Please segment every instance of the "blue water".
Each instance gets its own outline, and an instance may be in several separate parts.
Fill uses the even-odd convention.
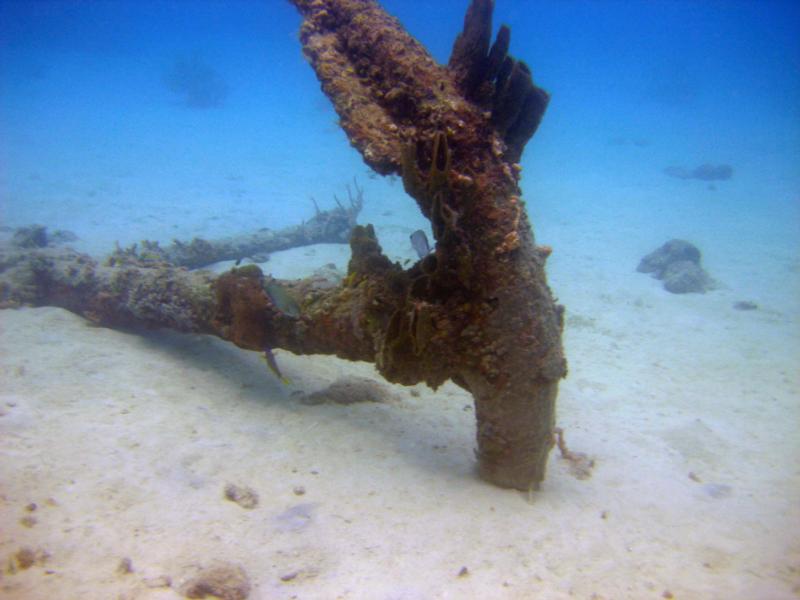
[[[114,233],[124,243],[142,236],[169,239],[170,228],[211,235],[242,227],[255,216],[269,226],[284,226],[310,214],[309,196],[328,200],[356,175],[376,202],[400,192],[367,178],[365,166],[349,147],[295,39],[300,20],[290,4],[274,0],[265,2],[3,2],[0,6],[0,43],[3,221],[14,226],[36,221],[74,229],[83,239],[97,233],[85,224],[125,206],[127,227]],[[780,227],[796,226],[800,180],[800,9],[794,2],[499,2],[494,21],[512,26],[512,53],[530,63],[537,82],[551,92],[553,99],[541,129],[524,155],[524,188],[537,223],[546,229],[549,214],[614,211],[617,204],[638,203],[642,222],[651,221],[648,209],[690,198],[687,219],[704,218],[695,205],[711,203],[756,217],[769,209]],[[443,62],[462,20],[463,2],[422,3],[399,0],[384,3]],[[228,92],[215,107],[188,107],[185,97],[170,90],[163,80],[178,61],[196,58],[215,72]],[[668,180],[661,171],[670,164],[692,167],[705,162],[732,164],[736,174],[709,194],[696,182]]]
[[[751,457],[752,478],[719,468],[709,490],[732,490],[736,501],[761,503],[777,520],[764,522],[762,550],[787,530],[779,509],[798,495],[785,482],[796,482],[796,465],[771,446],[797,448],[788,435],[772,437],[771,423],[787,429],[796,421],[800,354],[800,3],[792,1],[547,1],[497,0],[495,22],[512,26],[511,54],[525,60],[552,99],[540,129],[523,154],[523,190],[538,242],[555,248],[547,266],[554,293],[568,306],[566,341],[571,373],[560,399],[561,420],[584,436],[586,450],[602,449],[642,434],[641,453],[674,458],[691,434],[707,445],[706,426],[730,445]],[[79,235],[76,247],[98,256],[141,239],[208,238],[297,224],[315,213],[312,199],[329,208],[355,178],[366,192],[361,222],[374,222],[390,257],[414,258],[407,234],[427,224],[398,181],[372,175],[337,125],[337,118],[301,52],[297,34],[301,20],[289,2],[103,1],[0,1],[0,226],[11,227],[39,223]],[[705,265],[721,286],[705,295],[668,297],[658,282],[634,271],[641,257],[674,236],[689,239],[701,248]],[[383,4],[443,63],[462,24],[465,1],[387,0]],[[660,498],[686,492],[668,476],[664,494],[647,486],[657,468],[647,463],[620,475],[612,484]],[[706,163],[732,166],[732,178],[713,182],[667,176],[665,167],[691,169]],[[649,420],[654,405],[672,420],[685,419],[693,429],[660,432]],[[593,430],[592,416],[619,424],[621,433]],[[181,69],[203,74],[200,87],[182,86]],[[754,313],[733,311],[732,303],[743,299],[760,305]],[[739,531],[739,525],[723,514],[719,531]],[[629,417],[631,405],[641,412],[621,425],[614,410]],[[741,546],[720,542],[735,558]],[[624,534],[613,542],[630,552]],[[782,537],[772,550],[791,546]],[[703,550],[703,541],[684,543]],[[621,460],[638,460],[629,451]]]

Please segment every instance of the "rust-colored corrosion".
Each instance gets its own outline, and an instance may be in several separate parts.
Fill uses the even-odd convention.
[[[518,184],[518,160],[527,141],[534,134],[550,97],[534,84],[528,66],[508,55],[510,31],[504,27],[490,46],[492,0],[472,0],[461,35],[457,38],[448,67],[437,64],[420,44],[372,0],[292,0],[304,17],[300,36],[304,51],[339,115],[342,126],[367,163],[380,173],[399,173],[407,190],[431,222],[437,249],[404,274],[399,303],[388,303],[379,318],[386,328],[375,333],[377,367],[388,380],[409,384],[422,380],[435,387],[450,377],[473,394],[476,403],[479,470],[483,477],[499,485],[524,489],[537,486],[544,477],[547,456],[552,445],[557,385],[567,370],[561,347],[562,311],[555,303],[545,280],[544,263],[549,251],[537,250]],[[366,273],[364,281],[379,279],[385,275]]]
[[[473,0],[447,66],[440,65],[372,0],[292,0],[304,17],[300,36],[304,50],[352,143],[377,172],[401,174],[404,186],[430,221],[436,241],[435,251],[405,270],[382,254],[372,226],[356,227],[351,237],[352,256],[344,283],[334,288],[311,279],[294,282],[268,282],[256,266],[244,266],[217,277],[163,263],[116,258],[103,265],[72,251],[48,247],[0,247],[0,306],[25,303],[63,306],[105,325],[162,327],[215,334],[244,348],[263,351],[281,347],[302,354],[320,353],[373,362],[388,381],[405,384],[424,382],[434,388],[451,379],[473,394],[476,409],[479,474],[498,486],[529,490],[544,480],[547,458],[553,443],[557,387],[567,368],[561,347],[562,313],[547,285],[544,264],[552,249],[536,246],[519,187],[519,156],[542,117],[549,96],[533,84],[528,67],[508,55],[510,31],[504,26],[490,46],[492,0]],[[279,286],[284,306],[277,300],[275,284]]]

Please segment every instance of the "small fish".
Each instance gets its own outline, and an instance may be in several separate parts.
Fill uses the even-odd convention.
[[[285,385],[289,385],[291,382],[289,379],[283,376],[279,369],[274,355],[270,347],[265,347],[264,352],[264,357],[268,367],[273,374]]]
[[[424,258],[431,253],[431,250],[426,233],[422,230],[417,230],[410,235],[411,243],[418,255],[420,259]]]
[[[288,294],[284,288],[272,278],[265,286],[266,291],[274,305],[282,312],[291,316],[296,317],[300,316],[300,308],[296,301]]]

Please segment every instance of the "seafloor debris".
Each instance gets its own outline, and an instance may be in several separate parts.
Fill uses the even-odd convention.
[[[322,212],[314,201],[315,216],[299,225],[277,230],[262,228],[254,232],[230,237],[209,240],[196,237],[189,241],[174,240],[170,245],[162,246],[156,241],[145,240],[140,243],[124,248],[118,246],[107,262],[110,266],[121,265],[143,266],[165,264],[190,268],[199,268],[217,262],[229,260],[240,261],[245,258],[253,258],[255,262],[264,262],[266,256],[270,253],[318,243],[347,243],[358,216],[363,206],[363,190],[354,179],[353,186],[346,186],[348,199],[346,205],[335,196],[336,207]]]
[[[565,441],[563,428],[558,427],[554,429],[555,442],[560,452],[562,459],[568,461],[570,473],[576,478],[581,480],[590,478],[596,461],[585,453],[571,451],[567,446]]]
[[[249,597],[251,586],[249,579],[246,573],[240,566],[227,563],[222,563],[203,569],[181,586],[181,592],[186,598],[197,599],[212,597],[222,600],[244,600]]]
[[[26,570],[36,565],[40,566],[44,566],[50,557],[50,553],[43,549],[35,549],[28,546],[24,546],[8,558],[4,571],[7,574],[12,575],[22,570]]]
[[[240,486],[228,483],[225,487],[224,492],[224,496],[226,499],[236,503],[243,508],[248,509],[253,509],[258,506],[259,500],[259,496],[257,492],[251,488],[246,486]]]
[[[716,287],[715,282],[701,266],[701,254],[699,249],[693,244],[687,241],[678,239],[672,239],[642,258],[637,268],[637,272],[650,273],[657,279],[662,280],[664,289],[672,293],[703,293]]]

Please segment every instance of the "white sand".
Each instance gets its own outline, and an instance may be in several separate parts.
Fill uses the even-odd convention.
[[[587,222],[551,226],[541,238],[544,244],[559,236],[581,242],[556,247],[551,266],[552,284],[568,308],[566,346],[571,368],[559,398],[559,420],[572,450],[588,453],[597,460],[591,479],[577,481],[554,451],[544,488],[533,496],[499,489],[479,481],[473,473],[474,420],[470,396],[451,384],[437,390],[389,386],[386,403],[307,406],[297,398],[350,374],[380,380],[370,365],[276,352],[289,386],[277,382],[258,355],[209,337],[159,332],[144,336],[94,327],[66,311],[51,308],[2,310],[1,472],[0,597],[12,599],[181,599],[182,585],[200,569],[222,562],[242,567],[252,586],[250,599],[588,598],[782,599],[800,594],[800,491],[798,417],[800,340],[796,298],[797,263],[782,253],[761,274],[765,281],[793,280],[781,292],[744,295],[720,259],[719,271],[729,276],[726,287],[705,295],[673,296],[660,289],[659,283],[633,271],[637,257],[653,248],[647,239],[598,235]],[[274,255],[267,265],[278,277],[348,260],[346,248],[320,246]],[[250,487],[258,493],[259,505],[249,511],[223,497],[226,484]],[[397,224],[379,229],[395,258],[406,252],[399,241],[414,227]],[[12,574],[9,567],[22,548],[34,550],[35,565]],[[756,299],[761,309],[744,313],[731,307],[737,299]],[[124,558],[130,559],[132,573],[117,572]]]
[[[554,452],[543,489],[532,497],[483,484],[474,474],[474,419],[470,397],[457,387],[405,389],[384,384],[386,403],[304,405],[300,398],[352,374],[381,381],[370,365],[275,352],[289,385],[280,384],[257,355],[212,338],[159,332],[147,336],[98,328],[61,309],[0,310],[0,598],[12,600],[175,600],[197,571],[222,562],[240,567],[251,583],[250,600],[586,599],[777,600],[800,597],[800,189],[795,81],[785,48],[792,29],[769,30],[771,11],[739,12],[741,23],[724,13],[704,24],[690,16],[665,39],[647,39],[648,25],[615,39],[608,14],[583,32],[583,10],[569,4],[557,21],[522,2],[498,3],[497,21],[513,24],[513,54],[526,59],[554,100],[523,160],[524,188],[540,243],[555,247],[548,266],[552,288],[567,308],[566,349],[570,371],[559,396],[559,420],[571,449],[595,457],[592,478],[578,481]],[[360,221],[376,223],[382,244],[394,261],[412,258],[407,235],[427,224],[397,182],[372,177],[348,143],[297,45],[298,18],[288,3],[199,3],[201,17],[180,3],[146,3],[138,21],[114,5],[100,9],[121,15],[86,29],[59,25],[52,49],[49,30],[34,28],[15,45],[16,20],[4,50],[14,71],[4,77],[0,226],[43,225],[75,231],[77,249],[99,255],[140,240],[222,236],[264,227],[281,229],[313,215],[312,195],[326,209],[355,174],[366,193]],[[724,285],[705,295],[674,296],[634,269],[640,257],[673,236],[698,243],[708,270]],[[186,111],[160,83],[165,67],[195,48],[205,52],[231,84],[231,98],[221,110]],[[700,75],[698,103],[673,107],[639,101],[666,57]],[[278,277],[300,277],[329,262],[345,267],[347,247],[317,246],[274,255],[263,267]],[[462,17],[411,20],[413,33],[445,59]],[[671,179],[661,172],[668,165],[692,166],[730,161],[736,175],[710,191],[704,182]],[[256,508],[245,509],[223,496],[227,484],[252,488],[260,498]],[[417,10],[406,0],[390,4],[402,20]],[[96,27],[108,45],[76,44]],[[65,7],[93,21],[90,2]],[[737,300],[755,301],[760,309],[746,312],[731,308]],[[457,3],[433,3],[446,13]]]

